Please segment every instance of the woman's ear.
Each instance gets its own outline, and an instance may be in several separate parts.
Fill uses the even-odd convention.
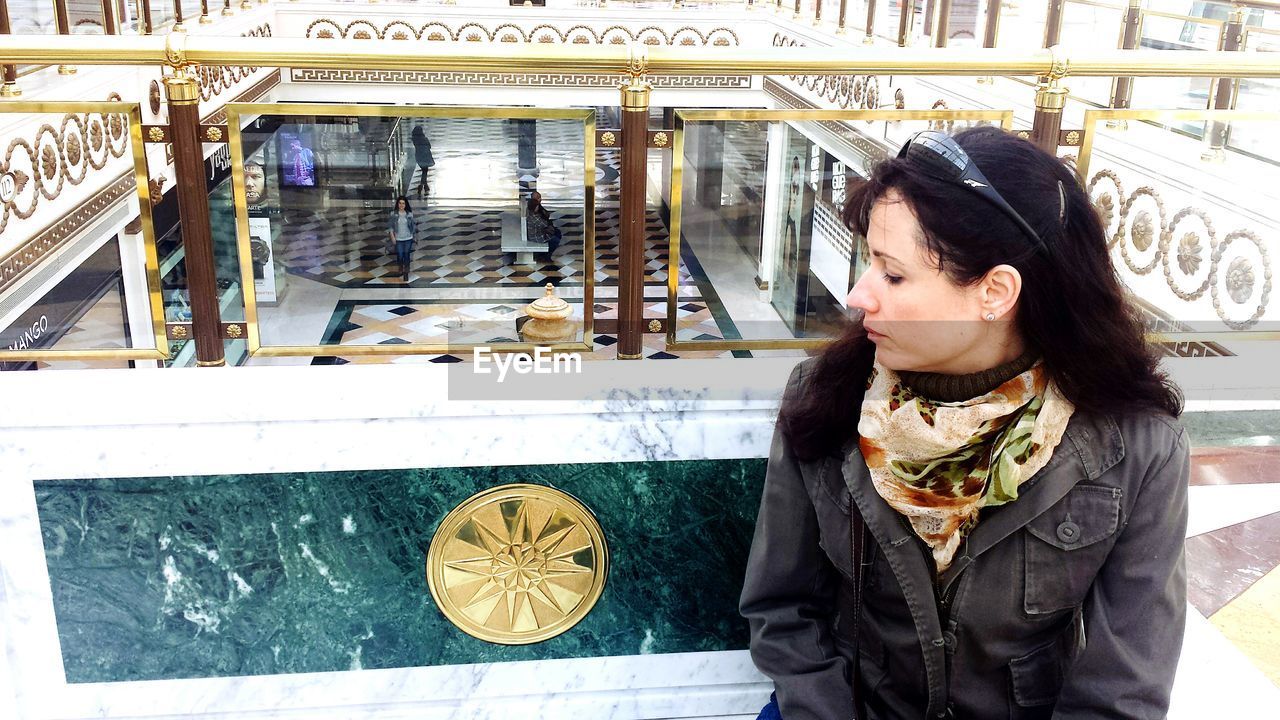
[[[979,299],[983,316],[993,315],[998,319],[1003,318],[1013,310],[1020,296],[1022,279],[1019,271],[1011,265],[1001,264],[990,269],[979,284]]]

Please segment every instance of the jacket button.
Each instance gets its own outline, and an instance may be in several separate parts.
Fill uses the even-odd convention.
[[[943,633],[943,637],[944,647],[948,650],[954,651],[956,644],[956,637],[954,633],[948,631]]]
[[[1057,526],[1056,534],[1059,540],[1067,544],[1078,542],[1081,534],[1079,525],[1072,521],[1068,520],[1061,523]]]

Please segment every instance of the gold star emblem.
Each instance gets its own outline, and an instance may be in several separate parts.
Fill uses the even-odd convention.
[[[503,644],[526,644],[546,640],[568,630],[588,614],[602,592],[607,570],[607,551],[602,530],[588,509],[570,495],[548,487],[532,485],[506,485],[479,493],[458,506],[445,518],[432,541],[427,558],[428,585],[444,616],[465,632],[486,641]]]

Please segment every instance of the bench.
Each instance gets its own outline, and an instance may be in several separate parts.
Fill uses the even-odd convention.
[[[524,206],[522,205],[517,209],[509,210],[502,212],[501,247],[502,252],[516,253],[516,263],[526,265],[535,265],[534,253],[544,253],[549,252],[549,245],[545,243],[529,242],[527,234],[527,226]]]

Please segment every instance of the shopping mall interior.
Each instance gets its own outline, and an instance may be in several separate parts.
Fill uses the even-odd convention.
[[[0,395],[0,718],[545,718],[755,718],[773,686],[753,665],[738,603],[781,393],[793,365],[826,346],[851,320],[846,296],[871,263],[866,241],[840,219],[846,193],[917,132],[997,125],[1056,155],[1074,171],[1104,223],[1113,265],[1185,399],[1192,460],[1186,540],[1187,622],[1169,718],[1259,717],[1280,706],[1280,342],[1269,303],[1280,222],[1280,4],[1266,0],[35,0],[0,0]],[[532,372],[483,373],[483,355],[530,358]],[[538,364],[543,350],[577,362]],[[544,529],[521,547],[531,517]],[[414,227],[392,211],[403,197]]]

